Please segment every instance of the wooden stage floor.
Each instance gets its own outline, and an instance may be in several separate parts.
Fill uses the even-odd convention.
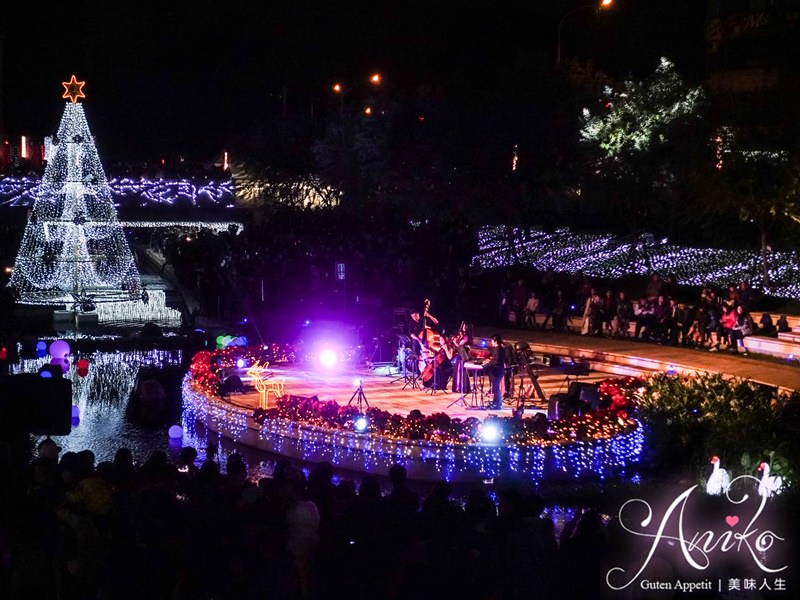
[[[407,384],[396,368],[383,366],[372,369],[343,367],[335,373],[330,373],[298,364],[268,368],[276,378],[285,378],[284,394],[306,397],[317,396],[321,401],[334,400],[341,405],[357,401],[357,380],[361,380],[363,393],[369,406],[385,410],[391,413],[405,415],[416,408],[425,415],[445,412],[452,418],[476,417],[482,419],[489,414],[511,416],[512,409],[516,407],[517,392],[514,400],[504,402],[503,410],[481,411],[481,394],[467,394],[461,402],[459,393],[451,392],[452,379],[448,381],[447,388],[433,393],[427,388],[416,389]],[[563,369],[544,367],[533,369],[538,376],[538,381],[546,399],[557,392],[566,392],[570,381],[576,380],[575,376],[566,377]],[[234,405],[252,409],[258,408],[258,392],[248,391],[244,393],[232,393],[226,400]],[[536,397],[525,399],[525,415],[530,416],[536,412],[547,412],[547,403]],[[591,372],[576,379],[581,382],[592,383],[614,376],[601,372]],[[491,401],[488,379],[483,378],[484,399],[487,404]],[[519,390],[520,376],[515,378],[515,392]],[[276,405],[274,396],[269,397],[269,407]],[[526,374],[523,384],[527,386],[531,382]],[[247,385],[248,378],[242,377]]]

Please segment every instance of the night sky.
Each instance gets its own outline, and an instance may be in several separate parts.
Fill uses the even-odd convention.
[[[133,160],[173,152],[199,159],[218,152],[232,135],[246,133],[254,122],[281,114],[281,91],[287,86],[290,111],[310,113],[311,103],[331,102],[329,86],[334,80],[359,81],[375,68],[383,73],[387,86],[406,89],[434,84],[446,90],[491,89],[499,73],[524,52],[554,61],[558,20],[571,9],[588,3],[572,0],[482,1],[351,1],[315,3],[296,0],[279,2],[136,2],[117,0],[113,2],[77,1],[49,4],[21,1],[2,8],[0,29],[5,35],[3,67],[3,114],[6,137],[25,133],[38,139],[55,131],[62,111],[61,84],[73,73],[86,82],[85,109],[102,154]],[[590,9],[575,13],[563,24],[562,55],[590,57],[612,75],[643,75],[653,71],[661,54],[671,58],[688,78],[701,77],[705,4],[702,0],[617,0],[614,11],[595,16]]]

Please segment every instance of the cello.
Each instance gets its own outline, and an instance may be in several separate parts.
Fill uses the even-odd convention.
[[[452,369],[451,356],[448,356],[448,340],[437,335],[439,345],[439,349],[434,352],[433,357],[428,363],[422,371],[420,378],[421,378],[423,387],[441,390],[445,390],[450,377],[450,372]]]

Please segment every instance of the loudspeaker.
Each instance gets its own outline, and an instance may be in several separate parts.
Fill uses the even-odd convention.
[[[554,420],[561,418],[565,418],[573,413],[570,407],[571,401],[568,394],[558,393],[550,396],[548,400],[548,406],[547,419]]]
[[[241,379],[238,375],[233,375],[226,378],[223,383],[224,392],[229,394],[235,392],[244,392],[244,385]]]

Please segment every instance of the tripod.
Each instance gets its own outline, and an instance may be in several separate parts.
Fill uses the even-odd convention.
[[[355,405],[357,408],[360,414],[364,414],[364,405],[368,408],[370,407],[369,403],[363,391],[363,383],[359,380],[358,385],[356,390],[351,397],[348,403],[348,406]]]

